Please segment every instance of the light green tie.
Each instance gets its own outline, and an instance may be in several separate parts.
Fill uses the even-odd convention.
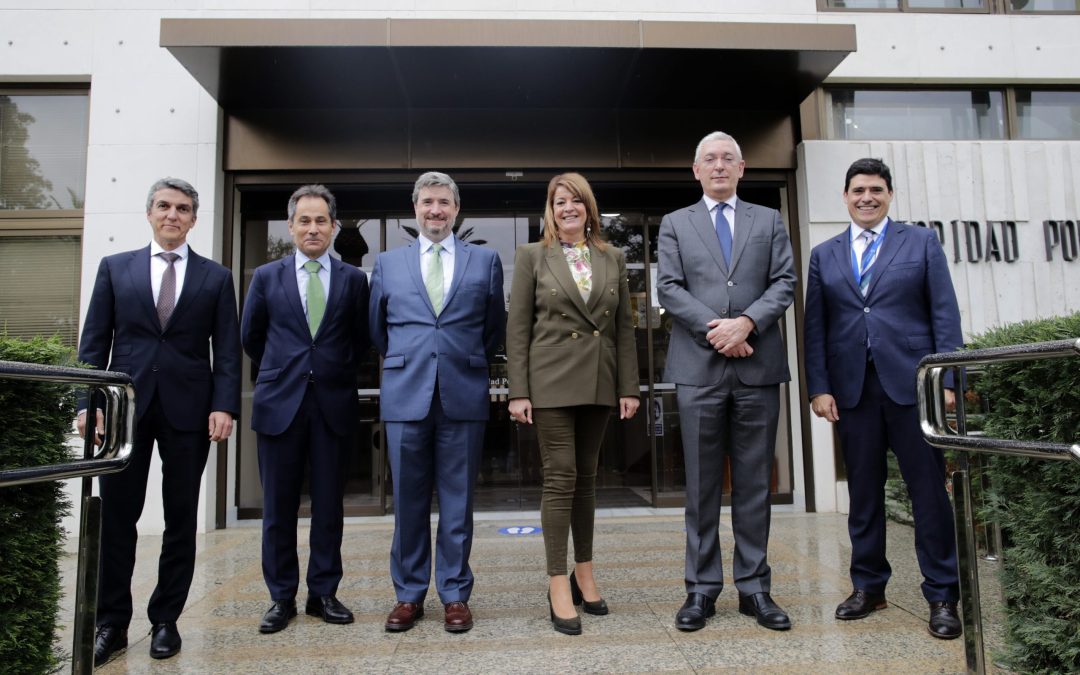
[[[425,284],[430,300],[435,312],[436,316],[440,315],[444,298],[444,287],[443,268],[440,254],[443,247],[439,244],[432,244],[430,249],[431,253],[431,259],[428,266],[428,272]]]
[[[304,268],[309,274],[306,297],[308,323],[311,334],[314,337],[324,315],[326,302],[325,293],[323,286],[318,274],[322,266],[318,261],[310,260],[304,263]]]

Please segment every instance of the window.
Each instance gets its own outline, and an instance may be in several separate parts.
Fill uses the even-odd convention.
[[[939,11],[964,11],[989,12],[989,0],[824,0],[823,9],[850,10],[871,10],[928,12]]]
[[[80,306],[81,246],[88,134],[88,92],[84,89],[11,88],[0,88],[0,330],[14,337],[59,336],[67,345],[76,345]]]
[[[874,90],[834,89],[829,92],[831,122],[829,126],[830,138],[844,140],[960,140],[1005,139],[1004,92],[991,90]]]
[[[1080,0],[1009,0],[1008,4],[1010,12],[1017,13],[1080,13]]]
[[[1016,94],[1016,104],[1018,127],[1018,139],[1043,139],[1080,140],[1080,91],[1038,91],[1017,89]]]

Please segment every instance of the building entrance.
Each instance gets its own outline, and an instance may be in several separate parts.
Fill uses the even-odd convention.
[[[596,497],[600,508],[643,506],[681,506],[685,479],[674,385],[661,380],[672,322],[657,304],[655,289],[657,236],[663,214],[701,198],[699,189],[684,171],[643,175],[621,172],[589,177],[597,196],[607,240],[625,250],[637,341],[642,407],[635,419],[622,423],[613,415],[599,460]],[[238,208],[239,251],[234,262],[242,271],[241,305],[256,266],[293,253],[285,215],[289,195],[300,183],[323,182],[336,194],[341,228],[330,253],[370,274],[378,253],[410,244],[417,236],[410,199],[414,174],[398,176],[349,176],[310,175],[286,182],[270,176],[232,176]],[[462,206],[454,232],[461,239],[496,249],[504,267],[504,298],[509,296],[516,246],[540,239],[547,175],[537,171],[535,181],[514,175],[450,172],[461,188]],[[492,511],[532,510],[539,509],[542,476],[534,428],[512,422],[507,413],[506,354],[500,349],[490,363],[490,416],[475,500],[476,509]],[[362,412],[356,423],[356,450],[351,461],[346,489],[346,515],[381,515],[393,510],[391,482],[379,418],[379,360],[373,349],[365,356],[357,382]],[[243,414],[234,476],[238,518],[262,517],[255,437],[248,424],[256,372],[246,359]],[[773,487],[775,501],[792,502],[791,452],[786,387],[781,396],[782,410]],[[740,198],[786,210],[786,182],[755,180],[749,174],[740,185]]]

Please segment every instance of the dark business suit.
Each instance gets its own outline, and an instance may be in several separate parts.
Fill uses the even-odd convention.
[[[148,618],[153,624],[175,622],[184,608],[194,570],[196,518],[201,478],[209,450],[208,420],[212,410],[238,414],[240,405],[240,349],[232,275],[226,268],[189,250],[184,283],[166,327],[160,325],[151,287],[150,247],[105,257],[101,262],[80,340],[79,359],[95,367],[131,374],[136,392],[136,432],[131,463],[123,472],[98,478],[102,496],[102,543],[97,623],[128,627],[132,613],[130,585],[135,558],[138,519],[141,515],[153,446],[156,440],[162,462],[162,494],[165,522],[157,585],[149,601]]]
[[[770,489],[779,403],[779,384],[789,380],[787,357],[778,322],[793,300],[796,279],[788,235],[777,210],[737,200],[730,266],[725,263],[714,224],[704,199],[693,205],[664,216],[659,233],[657,292],[661,303],[674,320],[663,379],[676,383],[686,471],[686,591],[716,598],[724,585],[718,533],[725,455],[731,459],[732,517],[735,542],[734,581],[741,595],[770,592],[771,572],[766,559],[770,518]],[[716,351],[706,338],[709,320],[732,319],[745,315],[757,326],[746,341],[755,351],[747,358],[728,358]]]
[[[838,430],[847,467],[850,501],[849,528],[852,544],[851,576],[855,588],[882,595],[891,572],[885,553],[885,508],[886,450],[892,448],[911,494],[915,521],[916,551],[925,580],[921,588],[928,601],[957,601],[958,593],[953,521],[944,482],[945,472],[941,451],[928,446],[921,434],[916,407],[916,370],[919,360],[928,353],[954,351],[962,345],[959,310],[942,247],[932,231],[889,220],[874,264],[866,296],[861,294],[852,269],[850,229],[812,249],[808,274],[805,322],[806,375],[809,395],[832,394],[839,410]]]
[[[259,467],[264,496],[262,556],[264,578],[274,601],[294,599],[300,582],[296,544],[297,515],[305,467],[310,463],[310,476],[312,516],[307,583],[310,597],[334,596],[342,575],[341,550],[344,482],[358,413],[357,369],[368,344],[367,321],[368,282],[362,271],[331,257],[329,290],[324,315],[313,338],[300,297],[294,255],[260,266],[254,274],[244,306],[241,330],[244,349],[258,366],[251,425],[258,435]]]
[[[372,276],[370,326],[372,341],[383,356],[380,409],[385,426],[392,474],[396,526],[391,551],[391,573],[398,601],[422,604],[429,586],[431,569],[430,519],[432,487],[437,491],[440,511],[436,545],[436,589],[443,603],[468,602],[474,579],[468,562],[473,537],[472,499],[490,406],[488,362],[500,344],[505,330],[502,265],[496,251],[457,240],[455,244],[454,274],[440,314],[435,313],[422,278],[418,243],[379,254]]]

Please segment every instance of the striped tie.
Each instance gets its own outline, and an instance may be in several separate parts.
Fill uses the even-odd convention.
[[[859,285],[860,291],[865,298],[868,288],[871,277],[870,269],[876,258],[876,250],[872,245],[877,234],[871,230],[866,230],[860,235],[865,241],[865,247],[862,254],[860,262],[860,276]]]
[[[440,315],[444,298],[444,286],[443,267],[440,253],[443,247],[439,244],[432,244],[430,249],[431,253],[425,285],[427,291],[436,316]]]

